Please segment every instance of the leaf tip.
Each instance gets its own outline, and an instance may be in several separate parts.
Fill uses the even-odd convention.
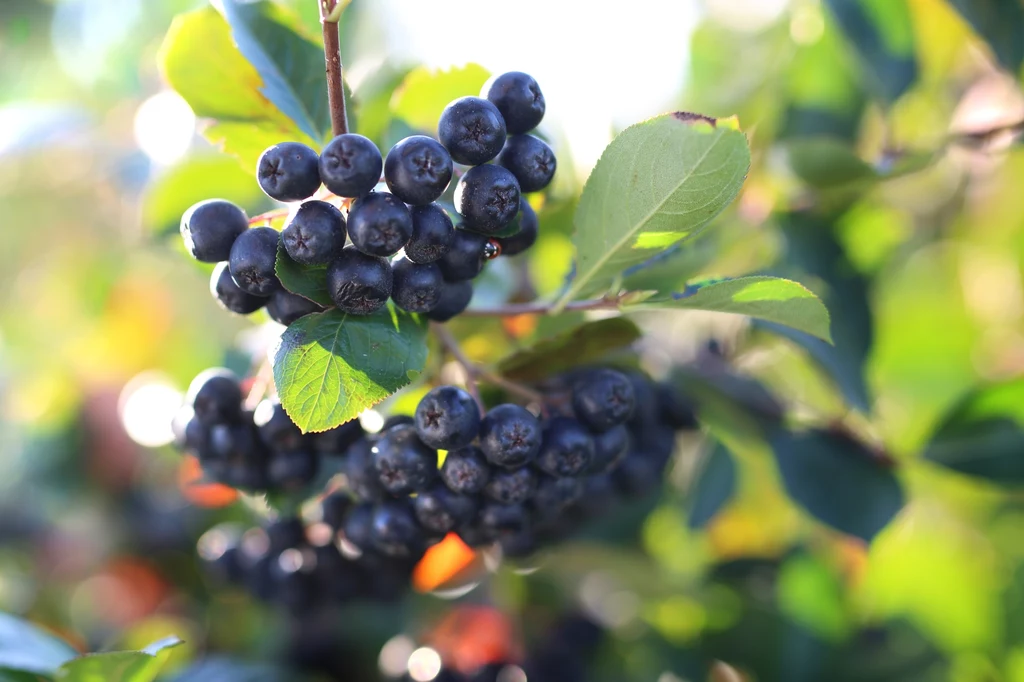
[[[672,117],[681,122],[696,128],[713,129],[720,127],[736,131],[740,131],[740,127],[738,117],[734,115],[729,117],[720,119],[697,113],[691,112],[678,111],[671,114]]]

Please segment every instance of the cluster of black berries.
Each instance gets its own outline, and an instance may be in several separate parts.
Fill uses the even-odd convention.
[[[224,369],[210,369],[199,374],[190,385],[185,405],[175,421],[177,444],[184,451],[198,458],[205,478],[247,491],[301,491],[317,477],[323,458],[340,457],[364,434],[358,421],[352,421],[328,432],[303,435],[277,400],[264,400],[253,410],[245,410],[241,385],[234,373]]]
[[[555,173],[556,159],[547,143],[527,133],[538,125],[545,113],[545,100],[534,78],[512,71],[493,79],[484,97],[463,97],[449,104],[440,117],[437,140],[419,134],[400,140],[384,158],[371,140],[355,133],[335,137],[319,155],[306,145],[289,141],[267,149],[259,159],[257,172],[260,186],[268,196],[283,202],[302,202],[281,234],[269,227],[250,227],[247,215],[231,202],[215,199],[196,204],[182,217],[181,230],[187,249],[197,260],[219,264],[212,275],[211,292],[226,310],[247,315],[266,305],[271,318],[285,325],[322,307],[283,288],[275,270],[279,246],[299,265],[326,267],[327,291],[337,308],[360,316],[379,310],[390,297],[399,308],[445,322],[464,310],[472,297],[471,280],[480,274],[487,259],[521,253],[536,241],[538,218],[522,194],[546,188]],[[458,229],[438,200],[448,187],[458,163],[470,167],[461,175],[454,192],[454,208],[461,220]],[[322,186],[338,197],[352,200],[346,216],[335,204],[311,198]],[[382,174],[389,191],[375,191]]]

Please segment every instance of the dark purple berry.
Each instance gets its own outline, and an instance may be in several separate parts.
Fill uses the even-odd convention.
[[[324,148],[319,160],[319,171],[322,182],[332,193],[340,197],[357,198],[369,193],[379,182],[383,166],[383,160],[380,152],[372,141],[362,135],[348,133],[337,136]]]
[[[656,391],[660,410],[659,414],[662,421],[675,430],[690,430],[698,428],[699,424],[696,417],[695,408],[691,400],[674,386],[665,382],[657,384]]]
[[[496,502],[491,502],[484,505],[480,513],[480,523],[487,530],[500,533],[518,532],[526,529],[529,521],[525,507],[521,504],[504,505]]]
[[[525,198],[521,197],[519,212],[514,222],[518,222],[519,230],[514,234],[508,237],[498,237],[497,240],[502,249],[502,256],[515,256],[529,249],[537,240],[539,228],[539,222],[535,212]]]
[[[446,282],[453,282],[470,280],[478,276],[482,271],[486,260],[484,251],[488,243],[488,238],[484,235],[467,230],[455,229],[449,250],[437,263]]]
[[[415,427],[408,425],[399,425],[386,431],[373,447],[374,464],[380,481],[385,490],[394,495],[405,495],[428,488],[437,479],[437,452],[422,443],[417,437]]]
[[[636,400],[632,382],[628,377],[620,372],[609,369],[596,369],[583,372],[574,383],[572,402],[574,411],[578,419],[593,431],[601,432],[623,423],[632,416]]]
[[[272,487],[288,492],[292,492],[300,490],[313,481],[319,471],[319,460],[314,453],[307,450],[276,452],[270,459],[267,469],[267,477]]]
[[[500,151],[506,139],[506,125],[497,107],[488,100],[477,97],[462,97],[450,103],[442,112],[438,126],[438,137],[455,162],[466,165],[477,165],[486,163],[495,158]]]
[[[554,477],[576,476],[588,468],[594,458],[594,442],[586,428],[578,420],[565,417],[556,417],[544,424],[543,440],[535,464],[538,468]]]
[[[440,386],[429,391],[421,400],[416,409],[415,418],[416,427],[420,440],[430,447],[449,451],[469,445],[477,436],[481,421],[480,409],[470,394],[463,389],[453,386]]]
[[[312,434],[313,449],[320,454],[339,456],[346,454],[350,447],[356,443],[365,433],[358,419],[354,419],[333,429],[323,432]]]
[[[454,227],[451,219],[445,210],[435,203],[411,207],[413,230],[412,235],[405,247],[406,258],[417,263],[429,263],[437,261],[448,252],[454,235]]]
[[[258,429],[261,440],[270,448],[277,451],[292,451],[302,449],[305,444],[303,435],[298,427],[287,414],[279,401],[275,399],[269,399],[261,402],[257,407],[253,416],[253,421]]]
[[[494,472],[483,490],[486,497],[502,504],[510,504],[524,502],[531,498],[537,483],[537,477],[529,467],[524,466],[519,468],[510,470],[499,470]]]
[[[415,135],[399,141],[389,152],[384,163],[384,176],[389,189],[398,198],[411,205],[423,205],[431,203],[443,194],[451,179],[453,172],[452,159],[447,150],[433,138],[422,135]]]
[[[291,221],[281,233],[281,240],[289,256],[298,263],[305,265],[324,265],[330,262],[344,246],[346,237],[345,220],[340,210],[328,202],[310,199],[301,205]]]
[[[498,164],[508,169],[518,180],[521,192],[526,193],[542,190],[550,184],[556,169],[556,158],[553,151],[543,140],[531,135],[522,134],[510,136],[498,158]]]
[[[440,476],[447,487],[455,493],[470,495],[479,493],[483,490],[490,478],[491,468],[482,452],[478,447],[470,445],[448,452],[440,471]]]
[[[414,507],[417,519],[422,527],[434,533],[444,534],[471,521],[478,509],[478,500],[470,496],[457,494],[442,486],[437,486],[416,495],[414,502]]]
[[[353,245],[365,254],[384,257],[394,255],[407,243],[412,235],[412,217],[408,207],[393,194],[382,192],[375,192],[354,201],[349,212],[348,223],[348,232]]]
[[[406,500],[387,500],[376,505],[373,511],[371,537],[372,545],[379,551],[389,556],[404,557],[415,554],[424,540],[410,503]]]
[[[227,262],[221,262],[215,267],[211,277],[211,292],[222,308],[236,314],[243,315],[248,315],[268,304],[271,299],[265,297],[252,295],[243,290],[234,282],[229,271]]]
[[[280,287],[276,272],[276,263],[280,234],[270,227],[256,227],[243,232],[235,241],[231,249],[228,261],[231,275],[236,284],[247,293],[259,296],[269,296]]]
[[[429,319],[438,322],[446,322],[463,312],[468,307],[473,295],[473,288],[470,281],[460,281],[456,282],[446,282],[442,290],[440,300],[433,310],[426,314]]]
[[[392,299],[397,306],[409,312],[426,313],[433,309],[440,300],[444,282],[440,268],[435,263],[417,264],[406,258],[401,258],[392,262],[393,274],[393,282]]]
[[[393,284],[393,275],[391,265],[384,258],[368,255],[351,246],[346,246],[342,252],[328,267],[326,275],[327,290],[336,306],[344,312],[359,315],[367,315],[383,307],[391,295]]]
[[[318,304],[304,297],[290,292],[282,288],[276,291],[269,299],[267,306],[267,311],[272,320],[287,326],[306,315],[323,312],[324,308]]]
[[[294,142],[285,142],[273,146],[264,151],[257,163],[257,174],[260,187],[271,198],[284,202],[291,202],[304,200],[310,197],[319,189],[321,182],[318,165],[319,158],[315,150],[303,144]]]
[[[202,372],[194,378],[189,387],[186,400],[193,407],[196,419],[201,423],[208,426],[218,423],[233,423],[239,421],[241,414],[242,393],[238,377],[228,370],[221,368],[212,368]]]
[[[218,199],[210,199],[196,204],[189,208],[181,218],[180,229],[186,249],[192,257],[201,262],[213,263],[228,260],[232,246],[236,238],[248,229],[248,217],[242,209],[229,201]]]
[[[513,404],[503,404],[492,408],[482,420],[480,432],[480,446],[490,464],[506,468],[516,468],[532,462],[535,458],[540,448],[542,437],[541,427],[537,418],[524,408]]]
[[[508,72],[496,77],[485,87],[487,99],[495,104],[505,121],[508,135],[525,133],[534,128],[541,122],[545,113],[546,103],[543,95],[535,79],[523,72]]]
[[[558,477],[542,476],[538,481],[531,504],[542,519],[546,519],[559,514],[582,497],[584,488],[583,482],[580,478],[572,477]]]
[[[512,172],[501,166],[489,164],[472,168],[464,174],[457,184],[454,197],[456,211],[464,218],[466,228],[491,236],[501,231],[511,223],[519,210],[521,194],[520,186]]]
[[[592,473],[601,473],[610,471],[618,465],[628,452],[631,442],[629,432],[625,425],[620,424],[606,431],[592,435],[594,446],[594,456],[588,469]]]

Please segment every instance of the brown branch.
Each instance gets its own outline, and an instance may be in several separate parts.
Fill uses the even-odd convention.
[[[329,105],[331,115],[333,135],[337,136],[348,132],[348,128],[342,64],[340,50],[340,39],[338,22],[340,15],[336,10],[339,4],[339,0],[317,0],[319,5],[323,35]]]

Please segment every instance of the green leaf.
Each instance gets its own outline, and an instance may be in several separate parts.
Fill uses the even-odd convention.
[[[683,245],[678,245],[660,253],[644,262],[627,270],[623,274],[622,288],[627,291],[675,291],[683,288],[717,257],[719,252],[718,245],[714,240],[704,237]]]
[[[432,134],[436,132],[438,121],[443,110],[452,100],[465,96],[477,96],[489,77],[489,72],[479,64],[470,63],[463,66],[444,70],[436,70],[421,66],[415,68],[406,75],[402,83],[394,93],[391,100],[391,109],[393,116],[402,120],[414,129]]]
[[[90,654],[75,659],[63,665],[57,673],[56,680],[60,682],[151,682],[156,678],[167,659],[170,648],[180,645],[182,641],[175,637],[169,637],[152,644],[140,651],[130,651]]]
[[[422,371],[427,355],[426,326],[416,317],[390,307],[368,316],[349,315],[336,309],[303,317],[284,332],[273,356],[274,377],[282,405],[292,419],[304,433],[324,431],[349,421],[409,383]]]
[[[913,83],[917,75],[912,19],[907,0],[826,0],[826,5],[830,8],[840,27],[858,56],[867,85],[885,101],[892,102],[899,98]]]
[[[4,669],[46,675],[52,675],[61,665],[77,656],[77,652],[63,641],[27,621],[6,613],[0,613],[0,669]]]
[[[804,182],[816,189],[829,189],[851,185],[860,185],[878,180],[879,176],[871,166],[858,157],[849,144],[835,137],[793,137],[783,144],[792,171]]]
[[[750,164],[748,142],[734,119],[716,120],[692,114],[676,113],[654,118],[627,128],[605,150],[585,185],[575,216],[574,244],[577,256],[575,276],[559,303],[608,291],[623,272],[682,240],[693,236],[733,200],[739,192]]]
[[[904,505],[904,495],[901,485],[886,462],[864,445],[843,434],[818,430],[796,433],[779,429],[769,438],[786,490],[794,501],[823,523],[843,532],[869,541],[882,530]]]
[[[700,529],[707,525],[732,497],[736,489],[737,477],[736,466],[732,455],[722,443],[716,441],[704,459],[700,470],[692,485],[691,493],[687,501],[688,526],[692,529]]]
[[[831,343],[829,314],[822,302],[811,292],[799,283],[781,278],[762,276],[751,276],[732,279],[710,280],[689,285],[683,292],[655,295],[633,304],[624,305],[623,309],[648,308],[669,308],[692,309],[742,314],[778,323],[800,330]]]
[[[1024,380],[1015,380],[974,390],[955,405],[942,419],[925,450],[925,458],[939,465],[966,475],[1007,486],[1024,485]]]
[[[697,365],[676,367],[671,376],[672,383],[695,404],[701,422],[710,426],[714,433],[728,436],[731,445],[735,440],[750,443],[762,444],[770,431],[778,426],[785,414],[784,406],[759,380],[738,373],[723,360],[712,357],[704,357]]]
[[[1019,0],[950,0],[950,3],[989,45],[999,62],[1012,73],[1017,74],[1024,63],[1024,7]]]
[[[159,61],[164,78],[189,104],[197,116],[213,120],[203,133],[208,139],[239,159],[250,173],[254,173],[258,157],[264,149],[283,140],[292,140],[315,146],[319,144],[263,94],[264,83],[260,73],[250,64],[233,43],[231,28],[224,18],[212,6],[177,16],[169,29],[160,50]]]
[[[334,304],[328,292],[326,281],[326,266],[305,266],[298,263],[289,257],[282,244],[278,251],[275,269],[283,287],[290,292],[304,297],[325,307],[333,307]]]
[[[215,197],[230,200],[252,211],[261,210],[269,203],[252,176],[241,168],[236,159],[224,155],[208,154],[191,157],[169,169],[148,186],[142,202],[142,223],[147,232],[162,237],[177,235],[182,214],[196,202]]]
[[[528,382],[547,378],[572,368],[600,361],[614,351],[627,347],[642,337],[642,333],[634,323],[624,318],[609,318],[583,324],[575,328],[537,342],[533,347],[517,352],[498,363],[499,373],[513,380]]]

